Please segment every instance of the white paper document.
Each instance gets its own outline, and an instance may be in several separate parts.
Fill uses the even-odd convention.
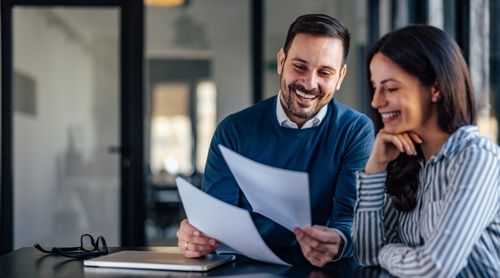
[[[265,262],[284,265],[289,265],[274,254],[265,243],[258,232],[248,211],[231,205],[217,199],[200,190],[182,178],[177,177],[176,181],[179,193],[189,222],[208,236],[216,239],[246,256],[253,259]]]
[[[219,146],[223,156],[238,184],[255,212],[257,212],[292,231],[297,227],[303,228],[311,225],[311,219],[309,190],[308,173],[304,172],[294,171],[273,167],[253,161],[231,150],[224,146],[220,145]]]

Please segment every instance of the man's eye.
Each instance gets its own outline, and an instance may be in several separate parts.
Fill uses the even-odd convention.
[[[391,93],[395,92],[400,88],[387,88],[387,91]]]
[[[332,72],[328,71],[320,71],[319,74],[323,76],[329,76],[333,75]]]
[[[307,68],[306,67],[302,65],[298,65],[296,64],[295,63],[294,68],[298,70],[303,71]]]

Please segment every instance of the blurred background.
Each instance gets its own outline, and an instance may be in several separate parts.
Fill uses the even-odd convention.
[[[2,110],[0,254],[38,242],[48,246],[76,245],[81,234],[103,235],[110,246],[160,246],[177,244],[175,233],[184,214],[174,181],[176,176],[185,177],[198,187],[201,183],[208,147],[216,125],[226,116],[276,94],[279,86],[276,70],[276,53],[283,45],[288,27],[297,16],[306,13],[324,13],[340,19],[350,28],[352,35],[348,75],[335,98],[365,113],[370,113],[365,80],[364,64],[365,54],[373,42],[389,31],[411,24],[429,24],[442,28],[457,40],[470,67],[477,95],[480,132],[498,142],[498,121],[500,105],[500,22],[500,1],[490,0],[227,0],[101,0],[2,0],[2,69]]]

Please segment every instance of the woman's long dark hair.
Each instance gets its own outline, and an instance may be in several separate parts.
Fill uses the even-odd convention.
[[[475,124],[476,114],[476,105],[468,69],[460,49],[454,40],[443,31],[435,27],[420,25],[414,25],[397,30],[387,34],[378,41],[371,50],[367,58],[366,68],[370,95],[373,99],[374,89],[371,82],[371,74],[369,68],[372,59],[375,54],[380,53],[389,58],[402,69],[419,80],[425,87],[436,86],[440,91],[439,100],[436,104],[438,113],[438,126],[445,132],[450,134],[465,125]],[[410,211],[417,205],[418,175],[424,159],[421,149],[417,146],[418,156],[409,156],[403,153],[393,161],[389,163],[387,170],[386,191],[392,198],[396,209],[403,211]],[[380,130],[383,126],[381,115],[374,110],[373,118],[377,129]]]

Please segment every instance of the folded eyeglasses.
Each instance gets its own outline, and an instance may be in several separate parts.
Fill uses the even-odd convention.
[[[108,254],[108,250],[106,242],[103,236],[99,236],[96,240],[89,234],[83,234],[80,239],[81,243],[79,247],[54,247],[50,250],[47,250],[41,247],[38,243],[34,245],[35,248],[44,253],[51,254],[56,254],[67,257],[77,259],[85,259]]]

